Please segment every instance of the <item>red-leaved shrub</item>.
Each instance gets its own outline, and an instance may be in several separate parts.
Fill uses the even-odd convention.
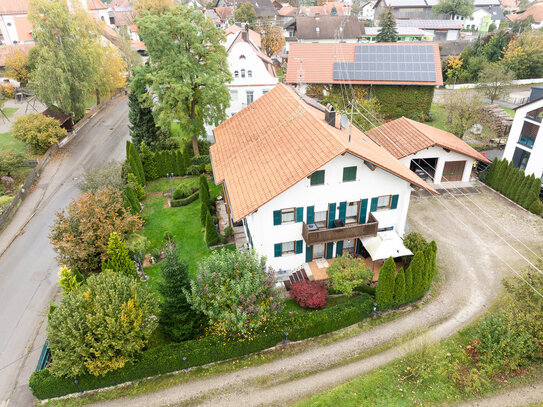
[[[302,307],[307,308],[318,309],[323,308],[326,304],[326,296],[329,294],[323,282],[303,280],[293,284],[290,291],[291,298]]]

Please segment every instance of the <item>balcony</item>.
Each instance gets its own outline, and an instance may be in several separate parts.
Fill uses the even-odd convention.
[[[314,244],[346,240],[357,238],[377,235],[378,227],[378,222],[370,212],[367,223],[362,224],[354,223],[339,227],[329,229],[327,228],[322,228],[315,230],[310,230],[305,222],[303,224],[302,235],[304,240],[308,246],[312,246]]]

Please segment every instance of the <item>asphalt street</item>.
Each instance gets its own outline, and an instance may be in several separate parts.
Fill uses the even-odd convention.
[[[33,399],[28,388],[28,379],[36,366],[45,337],[45,321],[49,302],[56,296],[59,267],[48,238],[49,229],[54,219],[55,212],[66,207],[80,192],[77,185],[85,171],[107,161],[125,159],[125,141],[129,138],[127,98],[123,96],[113,100],[89,121],[69,144],[56,153],[37,183],[14,217],[11,223],[0,235],[0,406],[32,406]]]

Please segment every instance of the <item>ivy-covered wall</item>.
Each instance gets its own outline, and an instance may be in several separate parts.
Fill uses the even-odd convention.
[[[432,101],[434,93],[434,86],[394,85],[374,85],[372,88],[372,96],[376,97],[379,102],[381,114],[387,119],[395,119],[404,116],[419,121],[428,121]]]

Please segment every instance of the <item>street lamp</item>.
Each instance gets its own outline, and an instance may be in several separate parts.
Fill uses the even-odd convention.
[[[136,268],[141,271],[143,281],[147,280],[147,277],[144,272],[143,264],[142,263],[143,255],[140,251],[139,253],[133,256],[136,264]]]
[[[173,182],[172,179],[174,175],[173,173],[167,173],[166,176],[170,179],[172,195],[172,200],[173,198],[174,190],[173,186]]]
[[[75,383],[78,389],[80,394],[83,394],[83,392],[79,384],[79,383],[78,379],[74,379],[74,383]]]

